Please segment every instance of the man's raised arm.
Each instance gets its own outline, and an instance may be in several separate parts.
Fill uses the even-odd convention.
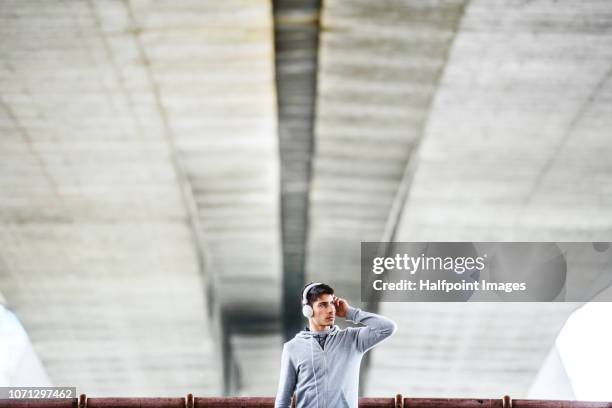
[[[397,324],[392,320],[386,317],[374,313],[366,312],[360,309],[349,306],[346,316],[346,319],[355,323],[360,323],[365,325],[366,327],[359,328],[357,339],[357,349],[363,353],[390,336],[396,332],[397,328]]]

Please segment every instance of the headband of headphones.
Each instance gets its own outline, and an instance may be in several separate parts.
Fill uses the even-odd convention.
[[[311,288],[323,284],[319,282],[314,282],[306,286],[306,287],[303,292],[302,300],[302,304],[306,305],[308,303],[307,296],[308,292]]]

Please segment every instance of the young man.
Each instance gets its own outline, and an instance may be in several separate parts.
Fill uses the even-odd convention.
[[[360,364],[363,354],[394,333],[398,327],[395,322],[382,316],[351,307],[345,299],[335,296],[332,288],[326,284],[315,282],[305,286],[302,292],[303,315],[309,319],[309,324],[292,339],[284,344],[282,353],[280,377],[274,408],[287,408],[291,406],[291,398],[295,391],[297,408],[357,408]],[[366,327],[350,327],[341,330],[334,322],[336,317],[342,317],[355,323],[362,323]]]

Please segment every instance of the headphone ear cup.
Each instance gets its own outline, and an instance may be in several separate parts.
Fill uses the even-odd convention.
[[[309,318],[313,316],[313,310],[311,306],[309,305],[304,305],[302,309],[302,312],[305,317]]]

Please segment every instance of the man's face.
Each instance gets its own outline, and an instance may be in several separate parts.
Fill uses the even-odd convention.
[[[334,296],[330,294],[323,294],[312,304],[313,312],[313,318],[316,324],[323,326],[331,325],[334,323],[336,310],[335,305],[333,302]]]

